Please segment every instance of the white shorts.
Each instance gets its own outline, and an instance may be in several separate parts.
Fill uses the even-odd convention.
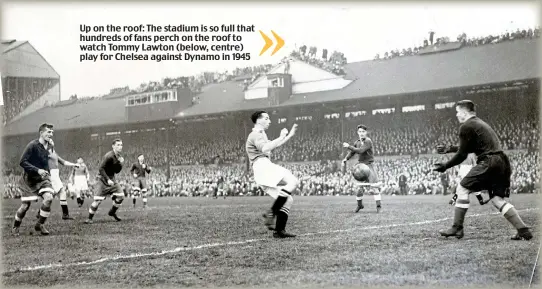
[[[74,176],[74,189],[77,190],[81,191],[88,190],[88,185],[86,176]]]
[[[260,157],[253,163],[254,181],[260,186],[267,187],[271,187],[275,188],[279,184],[281,180],[288,176],[292,176],[292,173],[287,169],[271,162],[268,158],[264,157]]]
[[[468,173],[469,173],[473,166],[469,165],[460,165],[459,168],[458,176],[461,181]]]
[[[57,193],[63,188],[63,184],[60,178],[59,171],[59,169],[51,169],[50,171],[51,179],[50,177],[54,192]]]

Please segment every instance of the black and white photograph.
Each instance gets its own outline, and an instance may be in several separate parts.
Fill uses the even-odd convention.
[[[79,288],[206,288],[459,287],[540,288],[540,76],[540,6],[537,1],[499,2],[327,2],[7,2],[0,4],[2,151],[2,287]]]

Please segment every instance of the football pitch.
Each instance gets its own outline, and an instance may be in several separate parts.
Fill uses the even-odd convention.
[[[33,203],[22,224],[19,238],[10,235],[14,214],[20,203],[16,200],[3,200],[3,285],[10,286],[95,287],[99,288],[156,286],[207,287],[351,286],[405,285],[424,286],[501,286],[526,287],[529,283],[540,243],[538,227],[540,223],[537,195],[513,195],[511,201],[536,237],[529,241],[510,241],[515,231],[490,203],[481,207],[473,196],[465,224],[465,237],[461,239],[439,237],[438,230],[452,225],[453,207],[447,204],[451,196],[382,196],[383,210],[377,215],[373,196],[364,196],[364,209],[355,215],[356,197],[333,197],[329,196],[295,197],[286,230],[299,235],[292,239],[274,239],[271,232],[264,227],[261,215],[272,204],[270,197],[188,198],[149,198],[149,208],[142,210],[140,198],[135,209],[130,198],[125,200],[118,214],[122,221],[116,222],[106,214],[111,206],[110,198],[102,203],[92,225],[84,224],[91,200],[87,199],[83,208],[77,208],[75,200],[69,200],[71,214],[76,220],[62,220],[58,198],[53,202],[52,213],[46,224],[52,235],[42,236],[35,234],[33,227],[39,203]]]

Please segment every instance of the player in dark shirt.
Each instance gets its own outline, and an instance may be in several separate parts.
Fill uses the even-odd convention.
[[[113,205],[108,214],[108,215],[112,217],[117,221],[121,221],[121,220],[116,213],[124,199],[124,193],[118,182],[115,179],[115,175],[119,173],[122,170],[124,159],[120,154],[122,152],[123,144],[121,139],[115,139],[112,144],[113,150],[106,153],[99,167],[99,171],[97,181],[98,190],[94,196],[94,200],[89,209],[89,216],[85,223],[90,224],[93,222],[92,220],[100,204],[108,195],[112,195]]]
[[[369,181],[370,187],[372,188],[369,193],[374,195],[378,213],[381,209],[381,194],[379,184],[378,185],[379,178],[374,167],[373,144],[371,139],[367,137],[367,127],[363,125],[357,125],[357,132],[359,139],[355,141],[354,145],[352,146],[347,143],[343,143],[343,147],[350,150],[342,162],[343,170],[346,168],[346,162],[356,154],[360,155],[359,156],[358,162],[365,164],[370,168]],[[356,214],[359,210],[364,208],[362,201],[364,188],[360,186],[359,190],[356,197],[357,203]]]
[[[511,238],[515,240],[532,239],[532,234],[521,218],[516,210],[505,198],[509,198],[510,190],[511,167],[508,157],[501,148],[500,141],[494,130],[485,122],[476,116],[474,103],[469,100],[463,100],[456,104],[457,117],[461,125],[459,129],[459,146],[447,146],[441,145],[437,146],[437,151],[442,154],[450,152],[457,153],[446,163],[436,163],[434,170],[443,173],[448,169],[460,164],[466,159],[469,153],[476,153],[477,163],[461,181],[456,190],[457,200],[455,205],[454,222],[452,228],[440,231],[441,236],[455,236],[460,239],[464,236],[463,228],[464,218],[469,207],[469,194],[473,192],[488,191],[492,203],[501,213],[519,232]]]
[[[129,171],[133,174],[134,180],[132,184],[132,188],[133,196],[132,194],[133,202],[133,206],[136,207],[136,196],[140,193],[142,198],[143,204],[143,208],[146,208],[147,204],[147,196],[148,186],[146,180],[146,174],[149,174],[151,172],[151,168],[145,163],[144,155],[142,154],[138,156],[138,162],[134,163]]]
[[[43,226],[50,214],[54,191],[50,178],[49,167],[49,141],[53,135],[53,125],[44,123],[39,128],[39,138],[30,142],[26,147],[22,155],[20,162],[20,166],[24,169],[23,174],[19,181],[19,188],[21,195],[21,200],[22,204],[16,213],[12,230],[12,234],[18,236],[21,223],[26,213],[29,209],[32,201],[37,202],[40,196],[43,200],[39,213],[38,221],[35,226],[35,230],[39,232],[43,235],[48,235],[49,231]]]

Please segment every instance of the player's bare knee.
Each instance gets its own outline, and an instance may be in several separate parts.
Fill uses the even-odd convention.
[[[44,203],[49,202],[47,203],[51,203],[53,199],[53,197],[52,193],[47,192],[42,195],[43,201]]]
[[[506,202],[503,198],[496,196],[494,196],[491,200],[492,203],[495,208],[500,209],[506,204]]]

